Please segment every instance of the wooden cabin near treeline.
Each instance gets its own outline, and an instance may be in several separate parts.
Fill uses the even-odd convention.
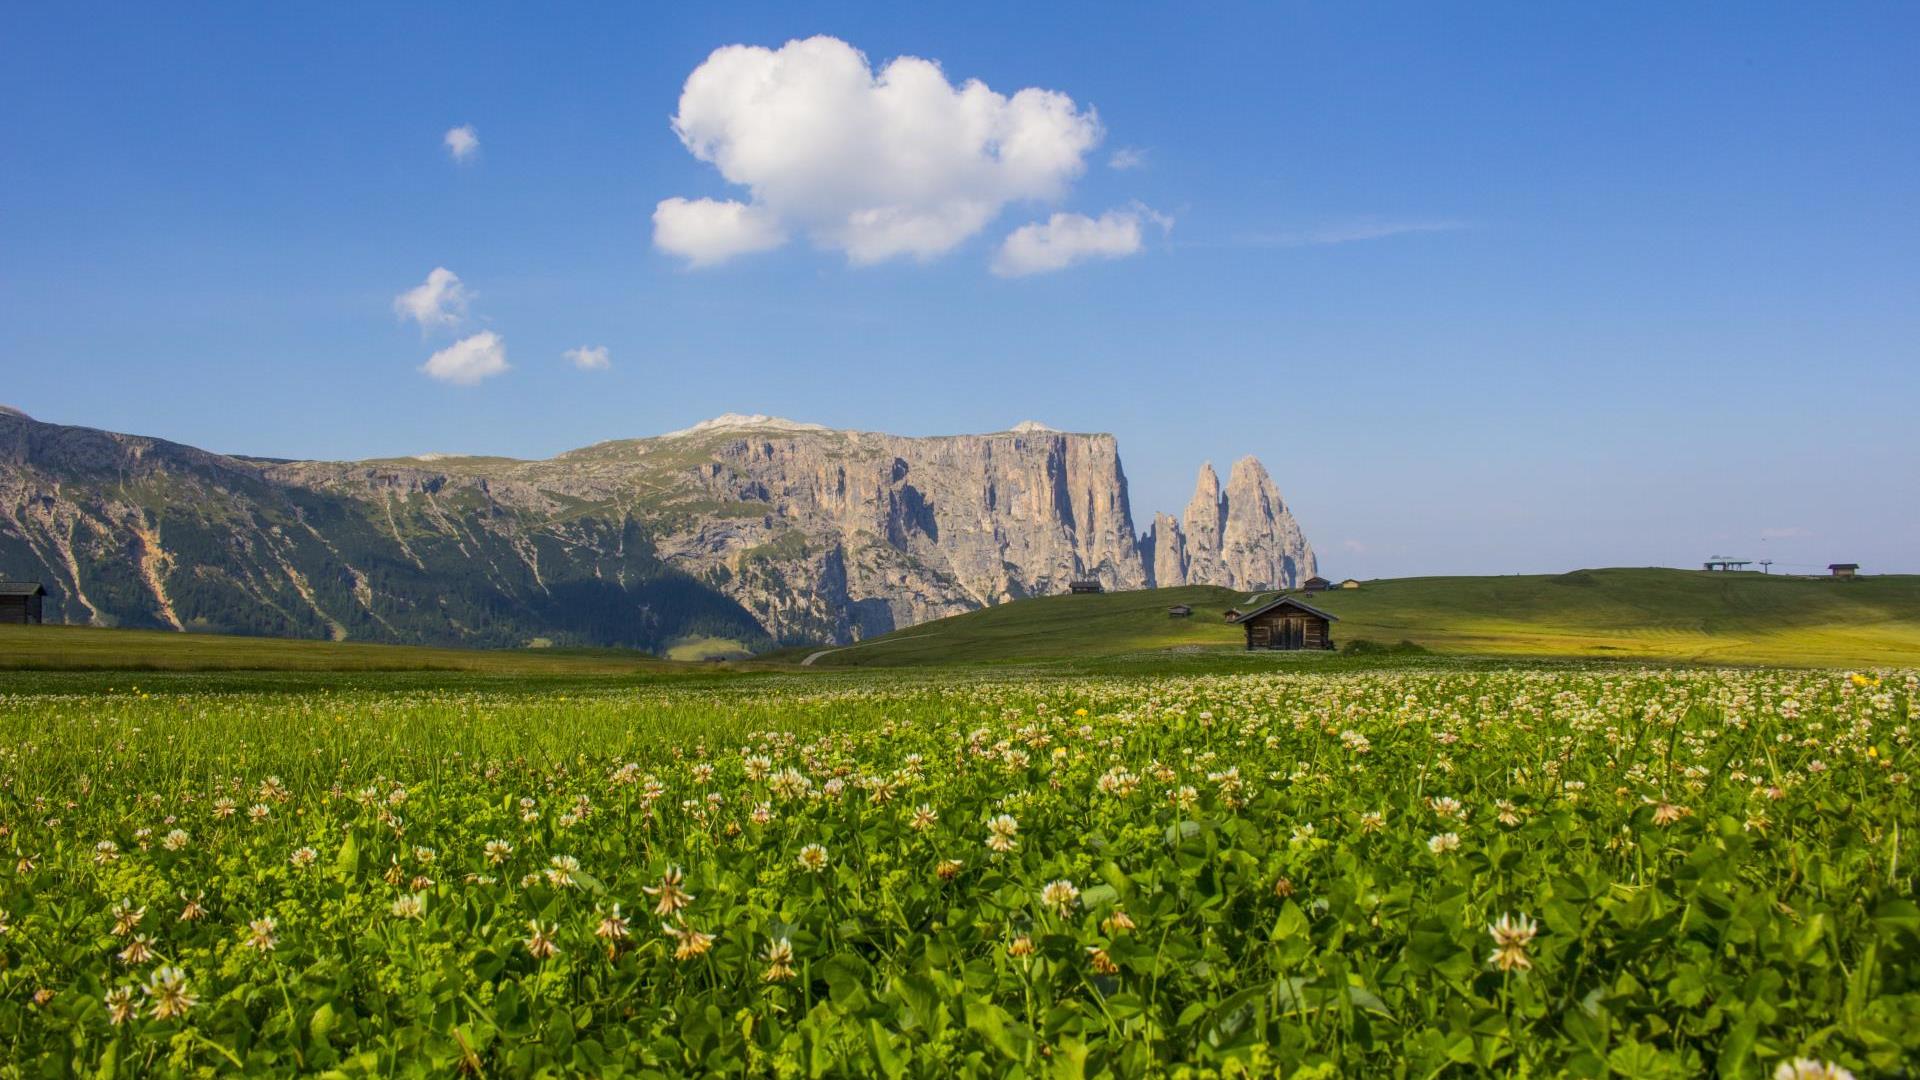
[[[1103,592],[1103,587],[1097,579],[1083,579],[1071,581],[1069,586],[1071,594],[1098,594]]]
[[[1170,618],[1186,618],[1191,616],[1192,610],[1189,605],[1181,604],[1169,606],[1168,613]]]
[[[38,582],[0,582],[0,625],[39,625],[43,623],[43,610],[46,591]]]
[[[1334,646],[1330,625],[1337,617],[1310,605],[1294,596],[1285,595],[1239,616],[1237,620],[1245,629],[1247,650],[1332,650]]]
[[[1301,589],[1309,593],[1324,591],[1332,587],[1332,583],[1327,579],[1316,574],[1302,582]]]

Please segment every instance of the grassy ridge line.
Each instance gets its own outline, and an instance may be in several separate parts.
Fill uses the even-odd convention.
[[[1831,666],[1920,664],[1920,575],[1877,576],[1850,583],[1801,578],[1656,569],[1603,569],[1556,575],[1409,578],[1369,582],[1359,590],[1335,590],[1312,597],[1310,602],[1340,617],[1333,630],[1336,641],[1414,642],[1437,652],[1463,655]],[[1228,607],[1245,607],[1249,595],[1209,586],[1080,596],[1045,597],[956,616],[877,638],[868,648],[821,657],[815,667],[879,667],[960,662],[1004,662],[1099,656],[1150,650],[1235,648],[1243,632],[1221,618]],[[1177,602],[1193,607],[1191,619],[1170,619],[1166,609]]]
[[[638,652],[615,650],[476,650],[148,631],[57,626],[30,627],[0,626],[0,670],[238,671],[245,670],[355,672],[445,671],[505,675],[617,675],[667,671],[676,667]]]
[[[1436,652],[1460,656],[1831,666],[1920,665],[1920,576],[1875,576],[1854,583],[1675,570],[1617,569],[1533,576],[1387,579],[1315,596],[1311,602],[1339,616],[1335,640],[1414,641]],[[1239,654],[1243,631],[1222,619],[1227,607],[1246,607],[1249,594],[1207,586],[1026,600],[919,625],[823,656],[809,670],[956,664],[1144,663],[1157,668],[1182,658],[1210,669],[1224,662],[1325,664],[1326,655]],[[652,676],[738,670],[735,664],[677,664],[622,650],[475,650],[67,627],[0,627],[0,671],[313,672],[446,672],[513,677]],[[748,662],[748,669],[784,668],[818,649],[797,649]],[[1166,608],[1180,602],[1194,608],[1190,619],[1169,619]]]

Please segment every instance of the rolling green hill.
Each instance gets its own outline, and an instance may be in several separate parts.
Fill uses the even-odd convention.
[[[1435,653],[1480,657],[1601,658],[1688,662],[1830,666],[1920,665],[1920,576],[1873,576],[1854,583],[1657,569],[1606,569],[1558,575],[1393,579],[1316,595],[1309,602],[1340,617],[1333,634],[1343,649],[1362,639],[1386,646],[1409,640]],[[1030,599],[919,625],[848,647],[796,649],[743,663],[746,668],[785,668],[811,657],[811,671],[970,663],[1012,663],[1176,656],[1240,657],[1242,630],[1223,621],[1226,608],[1248,606],[1248,594],[1207,586]],[[655,675],[744,666],[670,663],[625,650],[551,649],[478,650],[49,626],[0,628],[0,671],[114,671],[453,672],[509,676]],[[737,642],[687,638],[688,659],[737,646]],[[1317,663],[1328,654],[1259,654],[1248,662]],[[1169,618],[1173,603],[1192,606],[1190,618]]]
[[[1408,640],[1436,653],[1522,657],[1626,658],[1671,661],[1831,666],[1920,664],[1920,576],[1876,576],[1850,583],[1745,573],[1711,573],[1664,569],[1601,569],[1554,575],[1391,579],[1316,595],[1309,602],[1339,617],[1333,636],[1344,647],[1363,639],[1386,645]],[[1171,650],[1237,650],[1243,640],[1241,628],[1223,622],[1227,607],[1247,607],[1248,594],[1202,587],[1032,599],[926,623],[847,648],[814,655],[813,667],[864,667],[961,662],[1014,662]],[[1188,619],[1169,619],[1167,608],[1181,602],[1194,608]]]

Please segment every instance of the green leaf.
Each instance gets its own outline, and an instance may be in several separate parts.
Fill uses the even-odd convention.
[[[978,1034],[1009,1059],[1017,1059],[1019,1055],[1009,1028],[1013,1018],[1006,1011],[991,1002],[970,1000],[965,1005],[966,1022],[968,1029]]]

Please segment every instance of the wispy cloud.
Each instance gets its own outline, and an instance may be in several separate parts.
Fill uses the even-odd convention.
[[[1143,148],[1124,146],[1115,150],[1108,160],[1109,167],[1118,171],[1126,171],[1144,167],[1147,162],[1147,151]]]
[[[1471,223],[1452,219],[1426,220],[1395,220],[1362,218],[1325,224],[1298,230],[1241,234],[1236,240],[1240,245],[1262,247],[1290,248],[1341,245],[1414,234],[1459,231],[1471,228]]]
[[[610,350],[605,346],[583,346],[564,350],[563,357],[579,370],[604,370],[610,367]]]

